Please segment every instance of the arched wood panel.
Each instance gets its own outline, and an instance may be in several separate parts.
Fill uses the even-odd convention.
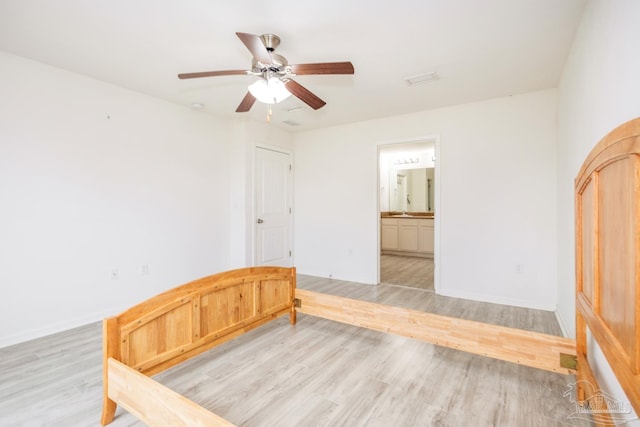
[[[588,328],[601,348],[636,412],[640,414],[640,117],[615,129],[599,142],[586,159],[576,179],[576,307],[578,370],[579,379],[583,379],[588,366],[586,341]]]

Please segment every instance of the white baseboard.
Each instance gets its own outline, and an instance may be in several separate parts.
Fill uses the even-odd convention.
[[[556,309],[555,308],[554,313],[557,321],[560,327],[562,333],[564,337],[571,338],[575,338],[570,336],[567,328],[565,323],[558,310]]]
[[[541,302],[537,303],[530,300],[524,300],[493,295],[458,290],[444,289],[440,288],[437,293],[444,296],[464,299],[484,302],[505,305],[549,311],[555,311],[555,307],[549,305]]]
[[[297,274],[308,276],[323,278],[342,281],[351,282],[370,285],[374,285],[378,284],[374,281],[358,277],[345,277],[337,273],[326,273],[315,271],[303,270],[297,266]]]
[[[121,307],[114,309],[101,311],[73,319],[69,319],[39,327],[19,332],[11,335],[0,337],[0,348],[6,347],[57,333],[96,322],[101,321],[105,318],[113,315],[122,311]]]

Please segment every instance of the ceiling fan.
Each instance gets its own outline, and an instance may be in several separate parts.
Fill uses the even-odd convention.
[[[178,74],[180,79],[235,75],[253,75],[261,78],[249,86],[249,90],[237,108],[235,112],[248,112],[257,100],[264,103],[271,104],[279,102],[292,94],[315,110],[324,106],[327,103],[291,78],[297,75],[348,74],[354,74],[354,68],[351,62],[337,62],[302,64],[293,65],[289,64],[286,58],[273,52],[280,43],[280,38],[272,34],[266,34],[259,36],[247,33],[235,32],[253,56],[251,70],[232,70],[212,71]]]

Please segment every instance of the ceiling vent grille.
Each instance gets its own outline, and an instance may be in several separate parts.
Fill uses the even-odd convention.
[[[424,84],[435,81],[439,80],[439,76],[434,72],[427,73],[418,75],[412,77],[408,77],[404,79],[408,84],[410,86],[414,86]]]
[[[290,120],[284,120],[286,121],[281,122],[290,126],[298,126],[301,124]]]

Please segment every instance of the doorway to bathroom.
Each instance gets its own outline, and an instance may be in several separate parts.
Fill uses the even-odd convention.
[[[437,189],[438,183],[436,179],[436,139],[425,139],[380,145],[378,152],[378,175],[379,191],[378,204],[379,226],[379,283],[416,288],[434,292],[436,285],[436,219]]]

